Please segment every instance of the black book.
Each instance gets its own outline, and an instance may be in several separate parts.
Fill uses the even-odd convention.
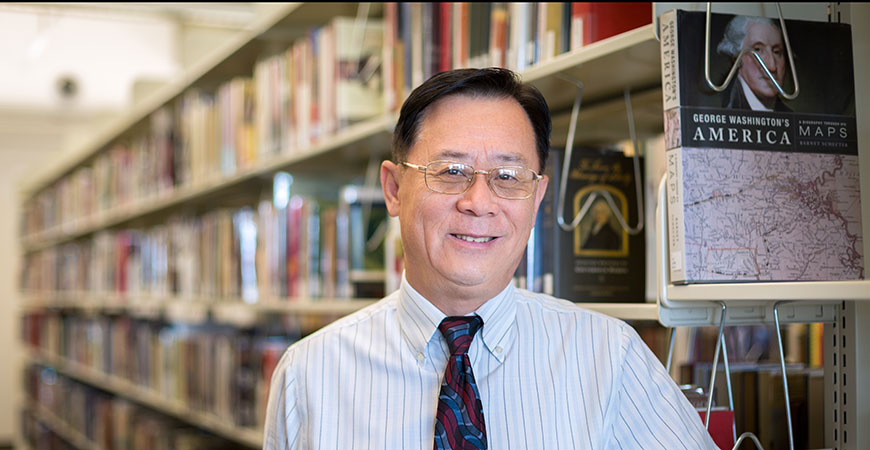
[[[550,179],[546,194],[540,208],[527,253],[527,283],[532,289],[576,302],[643,302],[645,277],[645,239],[643,233],[629,234],[614,216],[619,213],[626,225],[633,226],[638,224],[637,193],[632,160],[619,151],[600,149],[574,149],[564,199],[559,197],[563,157],[561,152],[552,150],[545,173]],[[563,216],[565,225],[570,224],[586,203],[591,202],[586,213],[573,230],[566,231],[558,223],[558,203],[563,202]],[[608,192],[616,207],[616,212],[607,201],[603,192]]]

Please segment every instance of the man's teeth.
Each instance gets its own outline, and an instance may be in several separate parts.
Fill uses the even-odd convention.
[[[485,243],[490,241],[494,239],[493,237],[475,237],[464,235],[454,234],[454,236],[458,238],[469,242],[480,243]]]

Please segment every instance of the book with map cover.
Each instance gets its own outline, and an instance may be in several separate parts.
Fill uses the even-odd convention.
[[[722,92],[715,92],[705,81],[705,13],[674,10],[661,15],[661,57],[667,169],[668,227],[670,278],[673,283],[744,281],[827,281],[864,279],[864,269],[851,29],[847,24],[786,20],[782,31],[778,19],[712,14],[710,26],[709,72],[712,83],[722,85],[735,60],[740,59],[737,72]],[[779,94],[758,62],[762,61],[787,95],[801,89],[792,101]],[[794,62],[792,66],[787,46],[790,42]]]

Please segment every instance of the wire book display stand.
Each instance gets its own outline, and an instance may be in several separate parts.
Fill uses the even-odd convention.
[[[667,361],[668,371],[671,364],[676,326],[719,326],[710,379],[704,424],[708,428],[720,352],[723,356],[729,407],[733,413],[734,406],[729,364],[724,336],[724,325],[774,324],[775,328],[783,384],[787,425],[790,450],[794,450],[794,437],[780,323],[814,323],[835,321],[838,315],[837,304],[845,300],[870,300],[870,281],[798,282],[775,282],[674,285],[669,282],[668,271],[670,259],[668,254],[666,176],[660,182],[657,206],[656,247],[657,262],[656,266],[657,296],[660,323],[672,328]],[[788,34],[780,5],[776,5],[794,85],[793,93],[786,93],[754,49],[742,49],[723,83],[717,86],[710,78],[710,27],[711,3],[706,2],[704,71],[706,84],[717,92],[724,90],[732,80],[744,54],[751,53],[765,75],[773,84],[781,97],[793,99],[799,95],[798,78]],[[732,423],[732,434],[735,440],[734,450],[738,448],[745,439],[752,439],[757,449],[764,449],[754,433],[742,433],[738,439]]]

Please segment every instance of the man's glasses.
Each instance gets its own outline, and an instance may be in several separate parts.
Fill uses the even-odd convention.
[[[461,163],[448,161],[433,161],[424,166],[405,162],[401,163],[406,166],[423,172],[426,186],[432,191],[445,194],[461,194],[468,190],[473,183],[477,174],[485,175],[489,187],[496,196],[506,199],[525,199],[530,197],[535,193],[538,181],[544,177],[530,169],[522,167],[496,167],[488,171],[476,170],[472,166]]]

